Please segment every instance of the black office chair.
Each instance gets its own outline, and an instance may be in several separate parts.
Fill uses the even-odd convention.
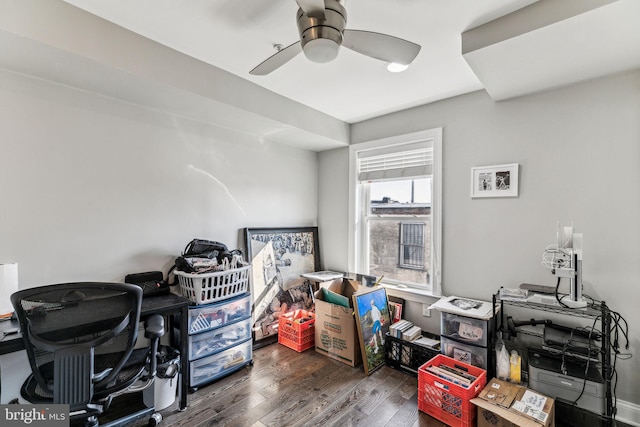
[[[32,372],[23,385],[21,391],[22,397],[33,404],[46,403],[70,405],[70,417],[72,425],[97,426],[101,415],[107,410],[115,396],[130,392],[139,392],[148,386],[152,386],[156,368],[156,354],[159,338],[164,334],[164,322],[162,316],[154,315],[146,319],[145,334],[150,340],[150,345],[142,347],[136,346],[143,291],[138,285],[112,283],[94,283],[88,282],[51,285],[21,290],[13,294],[11,298],[21,329]],[[153,407],[126,415],[122,419],[109,421],[109,426],[126,425],[143,416],[151,415],[150,424],[154,425],[159,421],[158,414],[153,414]]]

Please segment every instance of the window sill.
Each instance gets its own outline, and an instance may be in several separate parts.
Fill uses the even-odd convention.
[[[381,284],[387,289],[387,293],[390,295],[405,299],[405,300],[417,302],[422,303],[429,303],[442,297],[437,295],[425,289],[412,288],[407,286],[387,284]]]

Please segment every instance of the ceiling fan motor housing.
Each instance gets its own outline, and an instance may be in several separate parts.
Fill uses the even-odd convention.
[[[346,26],[347,17],[345,8],[336,0],[325,0],[325,19],[321,19],[307,16],[302,9],[299,9],[297,15],[297,21],[301,45],[305,56],[310,60],[316,62],[328,62],[336,58],[343,39],[343,32]]]

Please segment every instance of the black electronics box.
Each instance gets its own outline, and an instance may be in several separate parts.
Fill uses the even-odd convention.
[[[137,273],[125,275],[125,283],[134,284],[139,285],[143,290],[143,297],[170,293],[170,285],[164,280],[162,271],[152,271],[150,272]]]

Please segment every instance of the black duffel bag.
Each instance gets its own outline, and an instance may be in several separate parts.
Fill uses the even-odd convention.
[[[210,271],[222,265],[227,260],[227,265],[232,264],[234,255],[242,255],[242,251],[238,249],[234,250],[229,250],[225,244],[221,242],[201,239],[193,239],[185,248],[181,256],[176,258],[174,266],[171,268],[170,273],[175,269],[188,273],[201,273]]]

